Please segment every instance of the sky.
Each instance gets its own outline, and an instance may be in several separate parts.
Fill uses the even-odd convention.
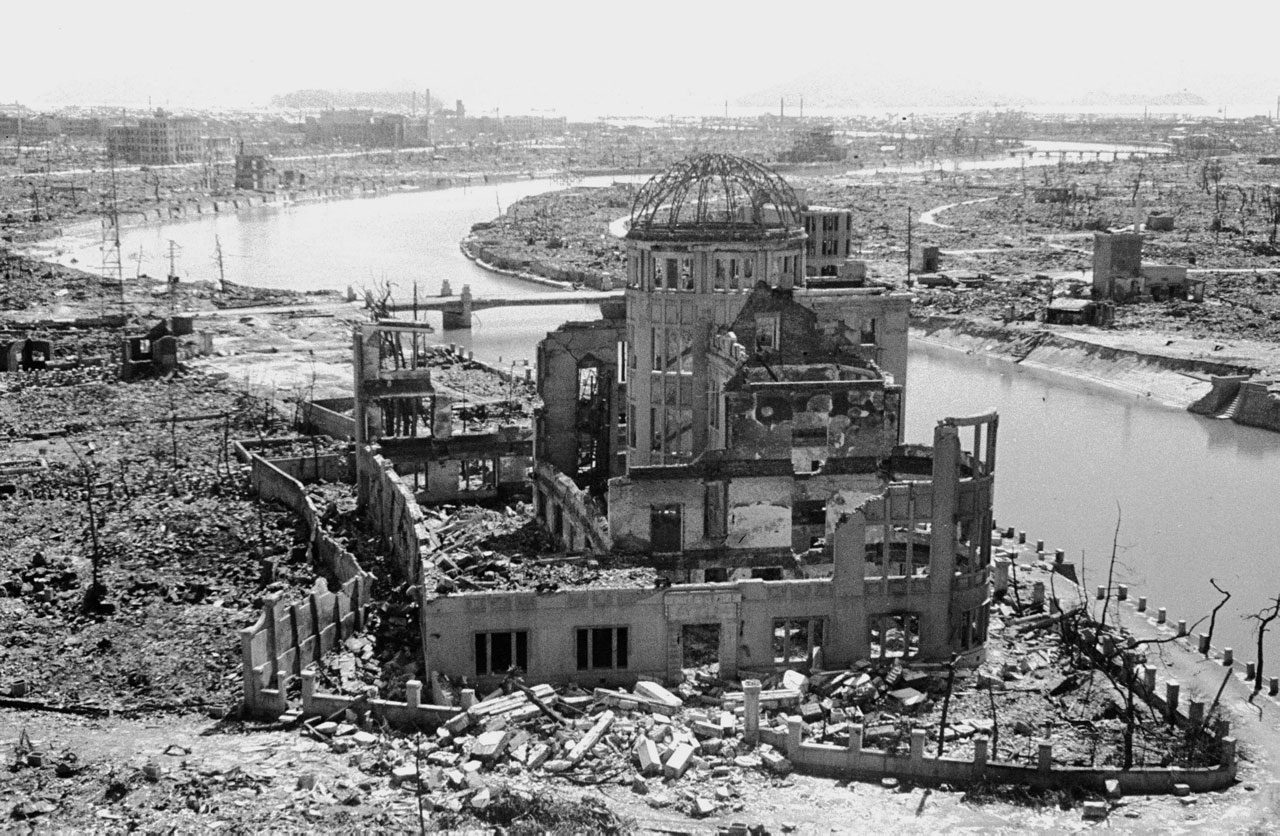
[[[1280,3],[1080,2],[838,2],[651,0],[641,3],[492,0],[334,3],[330,0],[219,0],[211,4],[133,0],[108,3],[72,0],[54,4],[23,2],[9,5],[0,20],[7,32],[0,53],[0,103],[18,101],[31,106],[98,103],[133,107],[266,105],[273,95],[297,89],[400,90],[431,88],[438,97],[465,99],[471,113],[553,111],[570,114],[716,112],[722,102],[815,74],[852,89],[895,83],[989,90],[993,97],[1067,101],[1095,89],[1158,94],[1188,89],[1215,103],[1274,103],[1280,92],[1280,62],[1274,58]]]

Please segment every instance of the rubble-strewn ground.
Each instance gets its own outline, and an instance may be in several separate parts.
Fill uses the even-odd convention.
[[[542,708],[515,685],[508,696],[497,692],[437,730],[417,735],[390,731],[356,711],[334,717],[261,725],[183,718],[89,718],[0,711],[0,761],[14,801],[7,813],[13,823],[83,828],[230,827],[237,829],[374,827],[398,831],[447,827],[509,827],[521,832],[713,831],[737,821],[773,833],[890,829],[894,832],[934,832],[958,828],[1056,832],[1083,829],[1079,803],[1093,795],[1078,791],[1032,792],[1014,787],[917,787],[904,782],[830,780],[794,774],[781,751],[743,741],[740,708],[721,700],[738,689],[706,667],[688,670],[679,688],[624,692],[540,686],[532,690]],[[1015,618],[1016,604],[1005,602],[992,622],[991,658],[981,671],[958,675],[950,704],[948,754],[965,756],[973,733],[995,734],[1001,759],[1016,758],[1031,740],[1050,739],[1065,761],[1106,763],[1115,758],[1117,690],[1063,658],[1059,621]],[[761,723],[775,726],[786,715],[808,716],[805,737],[840,742],[842,730],[860,710],[869,728],[866,746],[901,748],[901,734],[911,727],[933,729],[928,749],[936,752],[940,704],[946,688],[943,672],[892,662],[804,676],[792,672],[764,685],[796,690],[796,699],[765,711]],[[1124,798],[1109,804],[1112,828],[1231,829],[1251,822],[1254,783],[1230,791],[1181,799],[1169,797]],[[1139,748],[1169,744],[1166,733],[1144,716]],[[648,741],[660,762],[654,774],[638,752]],[[1041,574],[1023,571],[1022,601]],[[687,750],[683,767],[665,768],[682,748]],[[1242,779],[1256,781],[1255,768],[1244,764]],[[358,656],[367,643],[350,642]]]
[[[224,453],[224,439],[276,434],[282,428],[255,402],[233,391],[227,384],[192,372],[122,384],[111,367],[0,375],[0,426],[8,461],[23,463],[1,479],[12,490],[0,503],[0,607],[5,627],[0,633],[0,680],[25,682],[25,697],[44,703],[113,709],[226,707],[235,703],[240,687],[236,630],[257,620],[257,601],[270,592],[300,593],[315,581],[294,516],[259,503],[247,493],[243,466]],[[93,594],[95,554],[102,592]]]

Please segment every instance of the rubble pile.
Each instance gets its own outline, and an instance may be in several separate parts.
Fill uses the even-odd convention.
[[[602,563],[598,558],[550,556],[555,546],[533,517],[531,506],[520,502],[501,511],[475,506],[442,506],[423,509],[427,526],[440,539],[440,547],[425,563],[427,586],[438,594],[482,590],[527,589],[548,592],[564,587],[581,587],[597,585],[652,585],[657,577],[649,567]]]

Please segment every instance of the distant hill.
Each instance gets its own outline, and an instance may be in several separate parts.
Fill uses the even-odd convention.
[[[398,111],[409,112],[414,106],[414,91],[363,91],[304,89],[273,96],[271,100],[272,105],[279,108],[304,110],[345,109],[369,109],[381,111]],[[425,101],[425,91],[419,91],[417,98],[417,108],[422,111]],[[433,95],[430,99],[438,109],[443,102]]]

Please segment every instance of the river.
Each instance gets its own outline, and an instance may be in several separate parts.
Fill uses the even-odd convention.
[[[1235,647],[1238,658],[1252,659],[1249,625],[1241,617],[1280,593],[1280,579],[1270,574],[1280,559],[1280,436],[1228,422],[1205,419],[1073,378],[915,343],[910,354],[908,439],[927,443],[937,418],[995,407],[1001,414],[996,502],[997,519],[1066,552],[1079,565],[1082,551],[1089,586],[1104,583],[1117,512],[1123,513],[1116,578],[1177,619],[1198,620],[1218,601],[1208,581],[1211,576],[1236,596],[1218,620],[1218,643]],[[165,275],[168,240],[176,243],[178,274],[194,279],[215,279],[214,236],[222,238],[228,279],[247,284],[305,289],[343,289],[391,279],[397,299],[409,298],[415,278],[422,293],[436,293],[446,278],[455,291],[469,283],[477,296],[500,291],[539,292],[550,289],[482,270],[460,254],[458,243],[475,221],[489,219],[517,198],[555,187],[546,179],[487,186],[277,208],[128,230],[122,244],[126,255],[142,252],[144,272]],[[481,311],[472,330],[441,333],[440,339],[472,347],[480,357],[505,364],[533,358],[537,340],[566,319],[597,319],[597,306],[578,305]],[[101,261],[96,240],[63,239],[46,246],[61,251],[58,261],[90,267]],[[612,178],[597,178],[586,183],[605,184]]]

